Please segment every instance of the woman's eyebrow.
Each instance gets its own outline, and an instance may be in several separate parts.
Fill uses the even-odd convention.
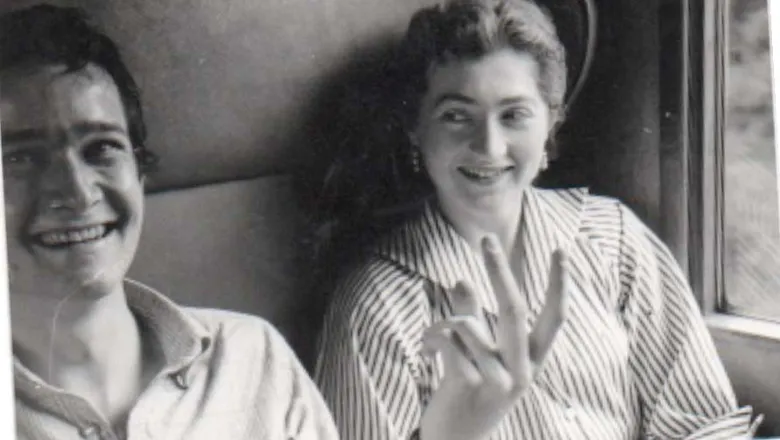
[[[449,92],[448,93],[444,93],[438,96],[434,103],[434,107],[437,107],[442,104],[449,101],[453,101],[468,104],[476,104],[476,100],[462,94]]]
[[[466,104],[477,104],[476,100],[460,93],[443,93],[434,101],[434,108],[446,102],[453,101]],[[511,96],[500,100],[498,105],[505,105],[518,104],[532,102],[532,98],[525,96],[519,95],[517,96]]]
[[[523,104],[522,103],[532,102],[534,100],[530,98],[523,96],[512,96],[514,97],[510,97],[502,99],[499,102],[500,105]]]

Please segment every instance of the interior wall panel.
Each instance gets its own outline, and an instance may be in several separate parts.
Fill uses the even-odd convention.
[[[149,129],[149,145],[161,158],[159,170],[150,176],[149,187],[151,191],[296,170],[306,158],[314,136],[318,135],[316,123],[305,116],[326,112],[312,107],[327,104],[317,99],[331,83],[331,78],[355,63],[354,59],[376,42],[402,34],[412,12],[425,2],[418,0],[388,1],[380,0],[84,0],[62,0],[49,3],[81,7],[89,11],[99,26],[116,40],[140,85]],[[0,10],[8,10],[40,2],[24,0],[3,1]]]

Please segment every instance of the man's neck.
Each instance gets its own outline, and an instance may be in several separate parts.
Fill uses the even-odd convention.
[[[12,328],[15,354],[24,365],[51,385],[87,399],[96,409],[100,411],[113,423],[119,418],[124,417],[150,378],[149,371],[150,359],[144,359],[144,347],[140,328],[126,301],[124,291],[120,288],[98,299],[78,292],[67,296],[65,300],[53,300],[25,294],[22,298],[11,296]]]

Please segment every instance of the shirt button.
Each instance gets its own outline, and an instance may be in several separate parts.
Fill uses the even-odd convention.
[[[99,430],[95,425],[89,425],[80,429],[80,435],[85,439],[96,439],[98,438]]]
[[[564,415],[565,417],[568,421],[572,421],[575,420],[577,416],[575,408],[569,407],[564,411]]]
[[[178,373],[173,376],[174,381],[179,388],[182,389],[186,389],[188,385],[187,382],[186,377],[184,373]]]

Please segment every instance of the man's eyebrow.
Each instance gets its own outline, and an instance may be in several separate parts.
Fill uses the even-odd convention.
[[[98,121],[83,121],[72,125],[71,128],[80,134],[101,133],[109,132],[121,134],[126,134],[127,132],[126,128],[118,124],[114,123]]]
[[[5,144],[10,143],[21,143],[33,141],[41,139],[46,136],[46,131],[38,129],[20,129],[16,130],[3,130],[0,136],[0,141]]]
[[[50,132],[44,129],[36,128],[30,128],[32,129],[3,130],[0,136],[0,140],[5,143],[20,143],[36,141],[43,139],[50,135]],[[72,125],[70,129],[81,135],[97,133],[106,133],[127,134],[126,129],[122,126],[114,123],[93,121],[84,121]],[[62,134],[60,129],[58,135]]]

